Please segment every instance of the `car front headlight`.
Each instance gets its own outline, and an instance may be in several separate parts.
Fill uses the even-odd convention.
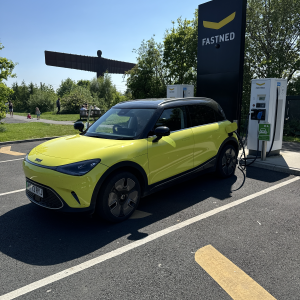
[[[56,171],[66,174],[76,176],[80,176],[84,175],[93,169],[101,160],[99,159],[93,159],[91,160],[83,161],[66,165],[58,166],[56,169]]]

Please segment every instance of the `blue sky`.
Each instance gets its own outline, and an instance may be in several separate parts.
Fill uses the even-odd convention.
[[[133,0],[122,1],[72,0],[42,0],[0,0],[1,6],[0,31],[0,42],[6,47],[0,52],[0,56],[5,57],[19,63],[15,69],[17,79],[10,79],[6,82],[9,87],[16,80],[19,84],[23,80],[27,83],[31,82],[39,84],[39,82],[50,84],[57,90],[62,80],[68,77],[74,80],[91,79],[96,75],[90,72],[53,67],[45,65],[44,54],[45,50],[92,56],[96,56],[97,50],[102,50],[102,57],[106,58],[135,63],[137,55],[131,51],[139,47],[143,39],[150,39],[155,33],[155,41],[162,42],[165,30],[171,27],[173,21],[180,17],[191,19],[198,5],[208,1],[198,0],[183,1],[175,0],[153,0],[148,2]],[[125,91],[125,86],[122,76],[116,74],[111,76],[118,90]]]

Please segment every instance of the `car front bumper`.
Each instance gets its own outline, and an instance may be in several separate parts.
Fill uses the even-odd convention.
[[[108,168],[100,163],[88,173],[82,176],[74,176],[65,174],[34,164],[29,161],[24,160],[23,167],[27,182],[28,182],[42,189],[43,189],[43,197],[40,197],[31,192],[26,189],[26,194],[30,201],[38,205],[49,209],[70,212],[80,212],[94,210],[95,203],[92,202],[93,194],[97,183],[103,174]]]

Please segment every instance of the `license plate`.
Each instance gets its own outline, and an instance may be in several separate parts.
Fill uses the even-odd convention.
[[[26,189],[35,194],[36,195],[40,196],[38,197],[43,197],[43,189],[30,183],[31,182],[26,182]]]

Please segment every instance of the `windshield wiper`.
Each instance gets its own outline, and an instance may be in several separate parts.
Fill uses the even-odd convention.
[[[118,138],[118,140],[134,140],[134,138],[132,137],[125,137],[121,138]]]

